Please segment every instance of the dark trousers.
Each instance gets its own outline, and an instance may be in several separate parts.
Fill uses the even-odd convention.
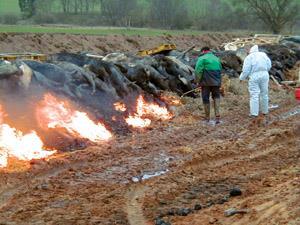
[[[210,102],[210,93],[212,94],[212,98],[215,99],[221,98],[220,97],[220,87],[218,86],[202,86],[202,96],[203,104],[209,104]]]

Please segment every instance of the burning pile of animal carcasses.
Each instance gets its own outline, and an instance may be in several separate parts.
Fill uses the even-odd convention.
[[[69,53],[65,52],[49,55],[46,62],[27,60],[18,60],[10,62],[0,61],[0,73],[2,121],[25,133],[34,130],[43,140],[46,146],[57,149],[74,149],[84,147],[91,142],[107,141],[116,134],[122,134],[130,132],[133,127],[138,128],[145,128],[151,123],[151,119],[169,119],[173,116],[168,110],[168,105],[160,97],[164,91],[176,92],[179,96],[194,89],[194,67],[200,52],[198,50],[182,51],[174,50],[154,55],[144,57],[127,53],[112,53],[105,56],[89,53]],[[299,54],[300,50],[298,38],[290,40],[284,40],[281,44],[273,45],[263,45],[259,48],[268,54],[272,61],[272,68],[270,72],[279,82],[285,79],[284,74],[285,70],[293,67],[300,58]],[[238,77],[241,71],[243,59],[245,55],[241,49],[234,51],[215,50],[215,54],[221,58],[223,69],[222,73],[230,77]],[[194,97],[193,91],[188,96]]]

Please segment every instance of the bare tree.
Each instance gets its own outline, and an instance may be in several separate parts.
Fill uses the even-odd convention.
[[[167,29],[177,28],[182,29],[180,28],[185,28],[186,23],[189,21],[188,14],[187,5],[185,1],[179,0],[149,0],[150,6],[150,10],[149,14],[152,25],[153,25],[157,27],[169,28]]]
[[[101,4],[101,12],[104,17],[109,20],[112,25],[130,26],[132,17],[133,17],[133,10],[135,10],[137,6],[137,0],[100,0]]]
[[[66,13],[70,11],[70,0],[60,0],[61,6],[64,13]]]
[[[74,12],[72,13],[77,14],[80,12],[81,14],[90,12],[90,10],[93,10],[97,0],[60,0],[60,4],[61,8],[64,13],[69,13]]]
[[[85,0],[85,4],[84,2],[85,6],[85,12],[90,12],[94,10],[95,8],[95,7],[97,0]]]
[[[168,28],[172,25],[171,24],[172,13],[174,13],[174,9],[173,7],[172,0],[163,0],[165,1],[157,0],[150,0],[150,5],[151,3],[150,10],[150,16],[152,20],[153,25],[155,26]]]
[[[277,34],[281,32],[286,25],[289,24],[293,25],[296,21],[296,20],[299,15],[299,11],[300,9],[299,4],[299,0],[242,0],[246,3],[259,19],[260,19],[271,29],[273,33]]]
[[[29,18],[35,15],[36,11],[36,0],[20,0],[18,1],[20,9],[20,11],[24,14],[22,15],[26,18]]]
[[[52,7],[54,3],[54,0],[36,0],[35,3],[36,12],[41,14],[41,13],[43,14],[44,13],[48,14],[52,12]]]

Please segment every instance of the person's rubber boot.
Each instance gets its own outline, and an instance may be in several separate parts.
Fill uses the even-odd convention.
[[[204,104],[205,119],[205,122],[209,122],[210,120],[210,104]]]
[[[250,120],[249,129],[256,129],[259,122],[259,120],[258,116],[254,115],[249,114],[251,115],[249,115]]]
[[[264,124],[266,127],[269,123],[269,115],[267,114],[263,114],[264,118]]]
[[[214,99],[214,108],[216,120],[216,124],[219,124],[220,122],[220,99],[218,98],[219,99]]]

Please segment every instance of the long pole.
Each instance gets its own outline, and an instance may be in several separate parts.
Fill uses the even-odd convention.
[[[188,94],[197,90],[201,89],[201,87],[197,87],[197,88],[191,90],[182,94],[180,97],[183,97]]]

